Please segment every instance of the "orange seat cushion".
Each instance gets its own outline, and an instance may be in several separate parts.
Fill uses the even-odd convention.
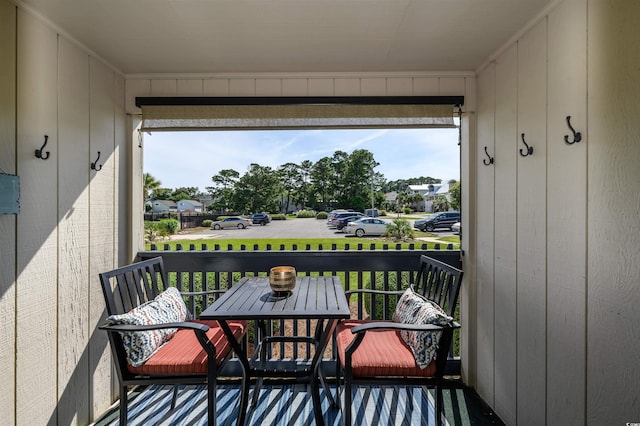
[[[161,347],[143,364],[138,367],[128,366],[129,372],[136,374],[207,374],[207,354],[199,342],[193,330],[185,329],[180,329],[168,342]],[[217,321],[195,320],[191,322],[204,324],[210,327],[206,334],[216,349],[216,361],[218,366],[232,349],[231,345]],[[246,332],[247,321],[227,321],[237,340]]]
[[[386,376],[407,377],[430,377],[434,376],[436,368],[433,360],[426,368],[421,369],[416,363],[413,353],[410,348],[402,339],[398,330],[380,330],[376,331],[367,331],[363,340],[352,356],[352,369],[354,377],[382,377]],[[369,321],[360,320],[349,320],[339,323],[336,329],[336,335],[339,358],[343,368],[345,367],[344,354],[347,347],[354,339],[356,335],[351,332],[351,328]]]

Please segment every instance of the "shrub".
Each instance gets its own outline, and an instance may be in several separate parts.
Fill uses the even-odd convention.
[[[314,212],[313,211],[305,210],[300,210],[297,214],[296,218],[314,218],[315,216]]]
[[[213,222],[211,219],[206,219],[202,221],[202,227],[207,227],[207,228],[211,227],[211,226]]]
[[[166,230],[162,229],[159,222],[145,221],[144,224],[144,234],[145,242],[152,243],[164,238],[167,234]]]
[[[384,236],[394,238],[395,241],[401,241],[407,239],[413,239],[414,237],[413,231],[409,222],[405,219],[395,218],[397,219],[393,219],[393,223],[387,225],[387,230]]]
[[[279,214],[275,214],[271,215],[271,219],[274,220],[286,220],[286,216],[285,214],[277,213]]]
[[[411,208],[407,207],[405,209],[404,207],[403,213],[406,214],[411,214],[413,212]]]
[[[320,220],[321,219],[326,220],[328,217],[328,213],[323,211],[319,212],[318,212],[315,217]]]
[[[158,222],[158,226],[161,231],[165,231],[167,235],[174,234],[178,231],[178,230],[180,226],[179,223],[176,219],[164,219]]]
[[[379,216],[387,216],[387,214],[386,210],[380,210],[379,212]]]

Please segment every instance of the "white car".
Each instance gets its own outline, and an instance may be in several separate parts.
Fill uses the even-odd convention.
[[[387,222],[377,218],[363,218],[358,220],[347,223],[347,224],[343,229],[345,233],[357,236],[358,237],[362,237],[366,235],[383,235],[387,230]]]
[[[452,230],[454,234],[460,234],[461,227],[461,223],[460,222],[456,222],[451,226],[451,230]]]

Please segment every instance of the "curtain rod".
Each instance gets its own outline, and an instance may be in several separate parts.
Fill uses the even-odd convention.
[[[137,107],[152,106],[223,105],[326,105],[337,104],[360,105],[444,105],[460,106],[464,105],[464,96],[351,96],[347,97],[339,96],[306,97],[302,96],[298,97],[284,96],[282,97],[135,97],[135,103]]]

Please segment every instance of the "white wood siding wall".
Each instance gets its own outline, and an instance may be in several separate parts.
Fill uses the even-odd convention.
[[[120,220],[126,212],[126,169],[124,95],[124,78],[73,42],[60,35],[47,24],[11,2],[0,0],[0,164],[4,172],[20,175],[20,214],[0,216],[0,307],[2,326],[0,333],[0,360],[3,370],[0,386],[0,410],[3,424],[87,424],[111,404],[115,395],[111,377],[110,353],[104,334],[96,328],[104,315],[104,303],[96,273],[126,262],[126,220]],[[44,135],[49,137],[44,151],[50,152],[48,160],[37,159],[33,153],[44,143]],[[90,165],[100,150],[102,171],[91,171]]]
[[[640,50],[638,46],[640,39],[640,2],[633,0],[616,0],[615,2],[588,0],[588,72],[587,97],[588,145],[587,159],[588,169],[587,226],[588,238],[587,267],[588,287],[586,296],[587,324],[586,342],[587,352],[587,421],[592,424],[623,424],[640,418],[640,258],[639,254],[640,240],[640,122]]]
[[[640,358],[638,338],[640,287],[639,237],[640,175],[637,165],[640,159],[638,115],[640,51],[628,47],[640,40],[637,18],[640,14],[638,1],[564,0],[558,4],[478,73],[477,195],[478,203],[475,255],[477,259],[477,341],[476,386],[480,394],[507,424],[624,424],[640,417]],[[572,145],[565,143],[564,135],[574,138],[565,121],[568,115],[583,141]],[[534,151],[529,157],[520,156],[522,132]],[[484,145],[495,158],[495,165],[484,167]]]
[[[14,383],[15,383],[15,322],[16,308],[15,304],[16,290],[16,242],[15,238],[16,226],[16,215],[0,215],[0,325],[0,363],[2,370],[0,377],[0,410],[2,421],[10,425],[15,423],[15,416],[14,403],[16,395]],[[15,135],[15,90],[16,86],[15,53],[16,27],[16,10],[14,6],[5,1],[0,1],[0,70],[0,153],[0,173],[16,174],[15,163],[16,154]]]

